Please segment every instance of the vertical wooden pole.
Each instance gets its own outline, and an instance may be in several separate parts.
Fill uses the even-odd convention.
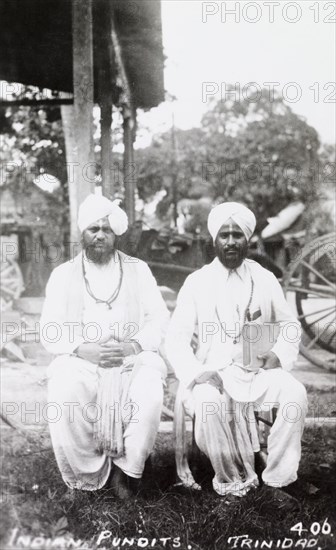
[[[114,180],[113,182],[114,173],[113,168],[111,127],[112,119],[112,112],[111,89],[110,91],[106,89],[103,83],[103,79],[101,79],[102,83],[102,93],[100,105],[101,109],[101,167],[102,183],[103,195],[110,199],[113,198],[114,190]]]
[[[74,257],[79,251],[79,246],[80,236],[77,224],[77,216],[79,203],[78,198],[78,189],[80,185],[80,178],[78,174],[79,170],[78,154],[78,150],[75,133],[75,125],[74,106],[62,105],[61,108],[62,124],[64,133],[66,157],[67,174],[69,203],[70,225],[70,244],[68,252],[70,257]]]
[[[74,112],[75,134],[78,164],[75,171],[75,184],[77,191],[78,204],[80,204],[89,193],[93,191],[95,186],[94,179],[95,173],[93,143],[93,117],[92,113],[94,98],[93,61],[92,0],[72,0],[73,61]]]
[[[96,74],[98,74],[98,80],[95,87],[98,91],[101,114],[101,165],[102,187],[103,195],[108,198],[112,198],[114,194],[114,175],[112,153],[112,139],[111,130],[113,106],[113,95],[114,79],[111,75],[115,73],[113,45],[111,40],[112,18],[112,6],[110,0],[99,0],[98,8],[95,13],[97,19],[96,24],[99,29],[99,33],[95,38],[95,50]]]
[[[125,202],[126,210],[130,226],[135,220],[135,197],[136,175],[136,168],[134,160],[133,141],[133,126],[134,122],[132,118],[131,110],[126,106],[123,107],[123,124],[124,156],[123,160],[124,174]]]

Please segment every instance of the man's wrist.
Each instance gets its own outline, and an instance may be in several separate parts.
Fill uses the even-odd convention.
[[[133,348],[135,356],[136,355],[143,351],[141,346],[138,341],[134,340],[130,340],[130,342]]]
[[[74,349],[70,355],[74,357],[79,357],[78,350],[79,350],[79,346],[76,346],[78,347]]]
[[[275,349],[273,347],[270,351],[271,355],[272,353],[274,357],[274,361],[277,361],[278,365],[278,368],[283,368],[282,362],[277,352],[273,350]]]

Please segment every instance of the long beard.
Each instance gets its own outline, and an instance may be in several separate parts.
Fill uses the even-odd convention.
[[[109,263],[112,258],[114,254],[114,247],[109,247],[97,248],[93,245],[84,246],[85,253],[88,260],[96,264],[101,265],[105,265]]]

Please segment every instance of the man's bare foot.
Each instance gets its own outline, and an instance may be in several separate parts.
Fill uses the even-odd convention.
[[[117,497],[121,500],[128,500],[134,498],[134,493],[131,487],[130,478],[118,467],[114,465],[112,475],[110,482],[110,487],[116,497]]]
[[[239,504],[241,501],[241,496],[231,494],[230,492],[229,494],[225,495],[222,497],[221,497],[226,505],[231,506]]]

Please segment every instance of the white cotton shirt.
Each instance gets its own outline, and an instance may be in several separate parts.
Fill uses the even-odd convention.
[[[215,326],[216,333],[213,335],[212,342],[207,359],[207,364],[210,366],[216,363],[216,369],[227,366],[232,363],[239,365],[243,365],[243,351],[242,338],[240,333],[243,325],[246,320],[246,310],[249,303],[252,291],[251,278],[245,263],[236,270],[227,270],[221,264],[217,267],[221,268],[221,284],[218,289],[217,310],[218,315],[216,315]],[[257,311],[260,307],[255,285],[253,291],[253,300],[250,305],[250,310]]]
[[[300,325],[287,303],[280,285],[272,273],[250,260],[245,260],[237,270],[230,273],[217,258],[213,262],[188,276],[178,296],[177,305],[168,329],[165,348],[167,356],[181,382],[186,386],[192,386],[194,379],[204,372],[210,370],[223,370],[230,372],[233,366],[245,381],[250,381],[254,374],[238,367],[242,367],[242,339],[236,344],[221,331],[221,323],[236,335],[240,332],[244,318],[244,312],[248,303],[251,290],[251,274],[255,284],[250,310],[252,315],[263,309],[267,318],[260,316],[256,319],[257,323],[270,323],[272,309],[274,320],[279,324],[281,331],[272,349],[279,359],[282,367],[286,370],[290,370],[298,355],[300,336]],[[194,331],[198,331],[197,346],[195,350],[192,344]],[[220,322],[214,312],[217,306]],[[269,310],[267,314],[265,308],[265,302]]]
[[[84,300],[84,306],[81,323],[72,323],[73,319],[68,319],[66,310],[67,296],[66,296],[72,269],[71,262],[67,262],[54,269],[47,284],[46,291],[46,297],[41,317],[40,328],[41,341],[46,350],[55,355],[73,353],[75,349],[85,341],[105,341],[110,337],[122,337],[126,322],[126,307],[128,299],[126,285],[122,285],[118,297],[112,304],[111,310],[106,304],[97,303],[87,292],[84,281],[82,281],[82,288]],[[127,330],[128,338],[136,340],[144,351],[157,351],[160,345],[166,329],[169,318],[169,313],[156,282],[147,264],[137,258],[127,257],[127,262],[135,262],[135,270],[139,292],[139,303],[140,317],[139,326],[135,323],[128,323]],[[113,259],[105,266],[99,266],[90,262],[85,262],[87,276],[93,295],[103,300],[107,300],[118,286],[120,271],[119,260]],[[127,265],[123,265],[123,269],[127,269]],[[75,330],[72,325],[76,325]]]

